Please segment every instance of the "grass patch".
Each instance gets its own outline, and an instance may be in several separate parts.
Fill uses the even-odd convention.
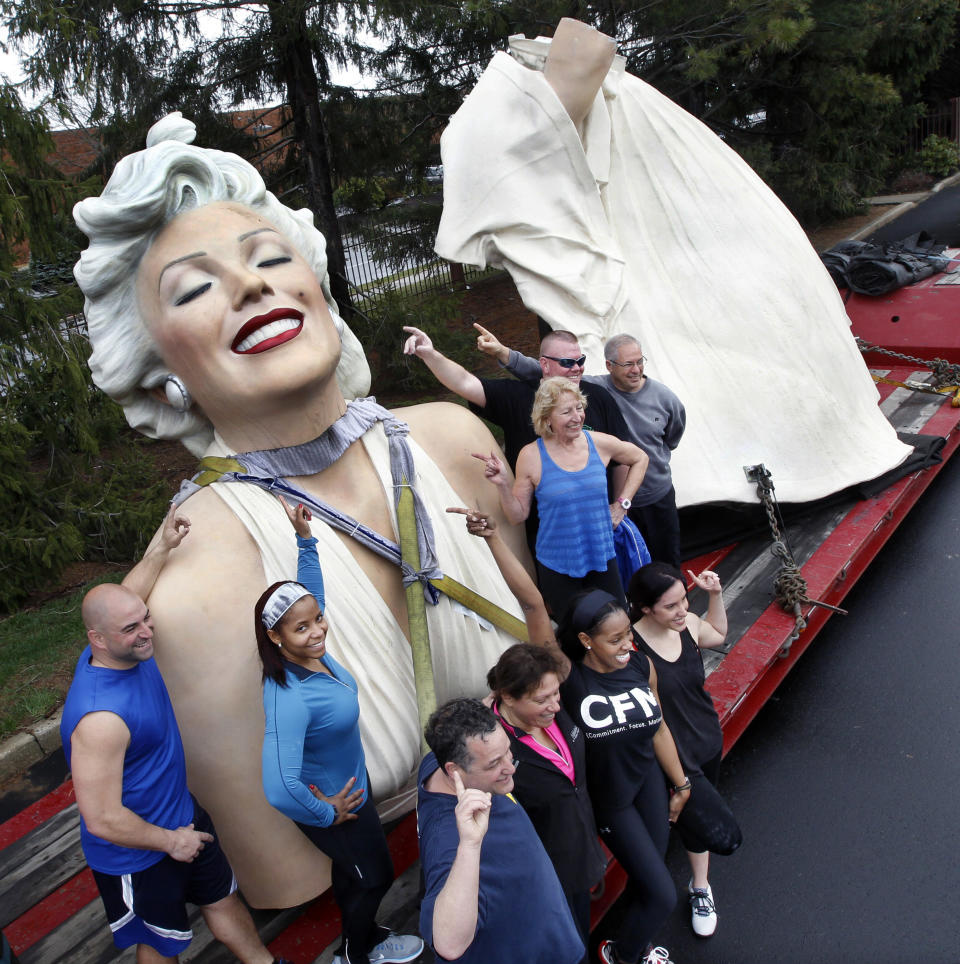
[[[83,596],[94,585],[104,582],[120,582],[126,573],[114,572],[92,581],[73,593],[51,600],[36,608],[20,612],[0,621],[0,737],[5,737],[49,715],[62,703],[70,684],[78,657],[86,642],[80,612]]]

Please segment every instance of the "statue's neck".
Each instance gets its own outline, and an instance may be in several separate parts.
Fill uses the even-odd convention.
[[[325,432],[346,410],[346,402],[337,385],[328,390],[294,402],[287,398],[274,410],[268,405],[258,405],[254,410],[240,410],[218,420],[217,435],[229,450],[236,453],[287,447],[311,441]]]

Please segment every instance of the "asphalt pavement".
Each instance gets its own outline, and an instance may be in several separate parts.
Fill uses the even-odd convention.
[[[901,215],[896,220],[885,225],[863,240],[873,243],[897,241],[921,231],[926,231],[938,241],[950,247],[960,247],[960,185],[943,188]]]
[[[847,599],[850,616],[834,616],[725,761],[721,788],[741,822],[745,842],[734,856],[713,859],[711,878],[719,915],[718,932],[708,940],[694,937],[686,907],[682,902],[657,937],[676,963],[744,964],[810,962],[821,964],[891,964],[902,961],[953,964],[960,961],[960,918],[955,900],[960,834],[960,653],[960,458],[947,466]],[[684,852],[672,845],[668,860],[679,889],[685,888],[689,873]]]

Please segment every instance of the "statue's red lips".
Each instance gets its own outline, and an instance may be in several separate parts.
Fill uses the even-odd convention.
[[[261,353],[297,337],[303,326],[303,313],[291,308],[278,308],[261,315],[255,316],[244,323],[233,340],[231,348],[235,353],[244,354],[250,354]],[[298,325],[261,341],[251,348],[241,351],[238,346],[244,342],[250,335],[267,325],[285,319],[292,319],[298,322]]]

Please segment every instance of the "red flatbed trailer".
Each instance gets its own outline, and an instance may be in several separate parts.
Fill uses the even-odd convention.
[[[881,296],[867,296],[848,291],[843,292],[846,310],[856,334],[872,345],[878,345],[890,350],[925,359],[941,358],[952,363],[960,363],[960,270],[955,274],[939,274]],[[864,357],[870,366],[889,364],[889,357],[875,352],[867,352]],[[955,260],[960,254],[959,249],[948,249],[945,254]],[[960,268],[960,261],[953,267]]]
[[[81,964],[131,959],[114,953],[91,875],[80,854],[78,823],[72,785],[68,782],[0,827],[0,925],[23,964],[50,964],[67,960]],[[754,538],[689,561],[694,569],[710,566],[721,571],[732,629],[723,653],[707,654],[709,687],[722,721],[725,753],[732,747],[829,618],[829,609],[803,607],[808,626],[783,654],[794,628],[794,619],[773,600],[771,575],[780,564],[768,552],[769,539]],[[838,605],[960,444],[960,408],[952,407],[949,399],[880,383],[881,406],[898,430],[943,437],[942,462],[907,475],[877,495],[826,508],[818,517],[786,527],[811,598]],[[856,332],[871,341],[895,323],[885,316],[899,303],[905,334],[898,342],[884,336],[885,345],[907,354],[960,360],[960,348],[948,338],[924,334],[927,315],[909,295],[898,292],[896,298],[849,301]],[[302,908],[282,912],[264,923],[261,930],[275,955],[314,961],[339,934],[339,915],[329,892]],[[398,877],[417,861],[415,817],[412,813],[391,830],[389,839]],[[611,861],[604,892],[591,908],[594,925],[624,889],[624,873]],[[927,375],[915,365],[880,365],[879,374],[895,382],[920,381]],[[924,283],[928,296],[937,298],[943,328],[950,296],[960,294],[960,288]],[[213,962],[219,952],[200,937],[187,959]]]

